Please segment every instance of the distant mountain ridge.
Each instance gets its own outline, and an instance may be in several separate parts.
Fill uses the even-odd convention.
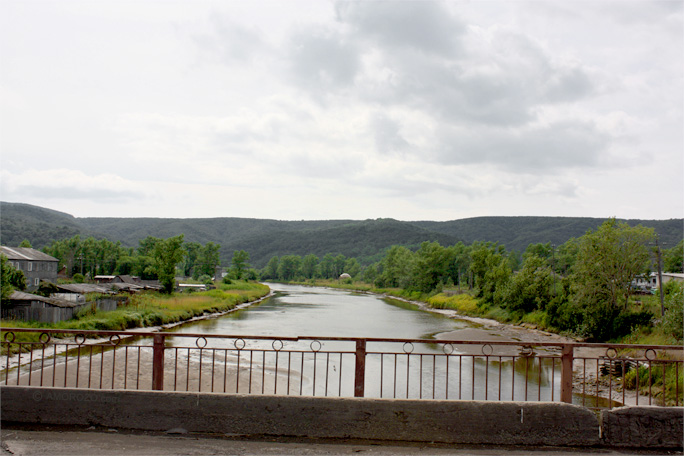
[[[210,241],[221,245],[221,264],[228,265],[235,250],[246,250],[250,255],[250,263],[260,269],[273,256],[315,254],[320,257],[328,253],[355,257],[365,264],[379,260],[387,248],[393,245],[416,247],[425,241],[436,241],[443,245],[451,245],[461,241],[467,244],[477,241],[490,241],[505,245],[507,249],[522,251],[531,243],[552,243],[559,245],[574,237],[578,237],[599,226],[606,219],[571,217],[478,217],[444,222],[428,221],[400,221],[392,219],[356,220],[286,221],[267,219],[233,218],[228,217],[184,219],[170,218],[77,218],[65,213],[27,204],[0,202],[0,241],[2,245],[15,246],[27,238],[34,247],[40,249],[58,239],[69,238],[77,234],[118,241],[129,247],[137,247],[139,240],[149,236],[165,238],[183,233],[186,240],[204,244]],[[677,244],[684,236],[684,219],[664,220],[625,220],[631,225],[641,225],[655,228],[664,247],[668,248]]]

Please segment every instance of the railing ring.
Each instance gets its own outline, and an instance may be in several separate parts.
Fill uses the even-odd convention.
[[[484,344],[481,349],[482,354],[486,356],[488,356],[492,354],[493,352],[493,346],[492,348],[491,344]]]
[[[4,336],[4,341],[9,343],[13,343],[16,337],[14,333],[14,332],[9,331],[11,332],[6,332]],[[8,337],[11,336],[11,339]]]
[[[534,353],[534,351],[532,347],[528,345],[524,345],[520,350],[520,355],[526,357],[532,356]]]
[[[39,342],[45,345],[50,342],[51,336],[47,333],[44,332],[40,334],[39,338]],[[44,337],[45,335],[46,339],[44,341]]]
[[[74,336],[74,340],[76,344],[81,345],[85,344],[86,338],[85,334],[80,333],[82,334],[77,334]],[[110,341],[111,343],[111,339],[110,337]]]
[[[310,343],[310,347],[313,352],[317,352],[321,350],[322,346],[321,342],[317,340],[315,340]],[[314,348],[314,344],[318,344],[317,348]]]
[[[618,354],[616,349],[612,347],[610,347],[606,349],[605,354],[606,357],[612,360],[616,358]]]
[[[448,355],[452,354],[454,351],[455,350],[453,344],[449,343],[447,343],[443,345],[443,349],[442,349],[445,354]]]
[[[656,359],[657,358],[657,354],[655,350],[651,348],[645,350],[644,355],[647,360],[652,361]]]
[[[241,350],[245,348],[246,344],[245,340],[241,338],[239,338],[234,341],[234,345],[237,350]],[[240,342],[242,344],[239,346]]]
[[[403,351],[407,354],[411,354],[414,350],[414,346],[412,342],[405,342],[403,346]],[[407,349],[407,345],[409,348],[411,349]]]
[[[272,346],[272,347],[276,352],[281,350],[282,349],[284,345],[282,341],[278,339],[277,339],[273,341]],[[278,348],[276,348],[276,343],[278,343],[280,344]]]
[[[109,341],[112,345],[119,345],[120,341],[121,343],[121,337],[117,334],[115,334],[110,336]]]
[[[201,349],[205,348],[207,346],[207,342],[208,343],[206,338],[202,336],[203,337],[198,337],[196,340],[196,346]],[[200,342],[203,341],[203,343]]]

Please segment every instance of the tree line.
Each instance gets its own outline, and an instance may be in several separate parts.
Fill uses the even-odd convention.
[[[629,310],[628,303],[634,277],[657,270],[659,260],[666,272],[682,272],[683,243],[661,252],[653,229],[609,219],[596,229],[558,246],[548,243],[530,244],[523,252],[509,251],[502,245],[490,242],[458,243],[445,247],[436,242],[423,242],[416,250],[395,244],[375,263],[363,265],[355,258],[329,253],[320,258],[314,254],[273,256],[259,272],[250,266],[248,253],[242,249],[234,251],[228,277],[237,279],[299,281],[319,278],[336,280],[342,273],[379,288],[398,288],[411,292],[430,295],[446,290],[472,290],[482,308],[500,308],[514,317],[537,312],[545,318],[549,326],[586,335],[592,338],[605,339],[651,319],[651,314]],[[106,239],[74,237],[54,242],[42,251],[59,259],[70,275],[101,275],[124,274],[159,280],[167,292],[172,291],[177,275],[206,280],[213,276],[220,265],[219,244],[186,242],[183,234],[166,239],[149,236],[139,241],[138,248],[127,248]]]
[[[520,320],[524,314],[536,314],[550,327],[583,335],[590,339],[605,340],[628,333],[633,327],[649,323],[654,316],[649,311],[629,309],[628,302],[634,290],[633,279],[657,271],[659,261],[664,272],[682,272],[684,243],[680,241],[676,246],[661,252],[654,229],[634,226],[610,218],[596,229],[558,246],[548,243],[530,244],[523,252],[507,251],[504,246],[489,242],[475,242],[468,246],[460,242],[450,246],[443,246],[436,242],[423,242],[416,251],[399,245],[391,246],[380,261],[362,267],[354,258],[328,254],[321,259],[314,255],[272,257],[261,273],[261,278],[286,281],[316,278],[338,278],[343,271],[360,281],[372,284],[378,288],[397,288],[420,295],[433,295],[443,291],[472,290],[482,308],[502,309],[513,320]],[[672,297],[670,302],[676,321],[681,321],[682,304]],[[666,318],[664,305],[658,318]]]

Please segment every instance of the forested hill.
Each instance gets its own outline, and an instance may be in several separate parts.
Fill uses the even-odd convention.
[[[42,248],[57,239],[64,239],[79,234],[83,237],[92,236],[121,242],[125,246],[136,247],[140,239],[150,236],[165,238],[183,233],[186,240],[204,244],[210,241],[221,245],[221,260],[224,265],[228,265],[235,250],[246,250],[250,255],[252,266],[260,268],[273,256],[317,254],[320,258],[327,253],[356,257],[362,264],[378,260],[386,248],[392,245],[418,246],[422,241],[437,241],[443,245],[450,245],[460,241],[469,244],[475,241],[492,241],[505,245],[507,249],[522,251],[531,243],[550,242],[559,245],[574,237],[578,237],[599,226],[606,219],[557,217],[479,217],[444,222],[424,221],[410,222],[387,219],[366,220],[284,221],[263,219],[229,218],[182,219],[168,218],[77,218],[65,213],[26,204],[0,202],[0,241],[2,245],[15,246],[27,238],[35,248]],[[684,219],[665,220],[628,220],[629,225],[653,226],[667,248],[675,245],[684,237]]]

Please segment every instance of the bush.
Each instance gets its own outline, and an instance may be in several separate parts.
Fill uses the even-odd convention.
[[[663,331],[667,334],[672,336],[680,344],[684,338],[684,285],[678,284],[675,286],[668,287],[670,292],[666,295],[665,304],[666,311],[662,321]],[[671,281],[668,285],[675,282]]]

